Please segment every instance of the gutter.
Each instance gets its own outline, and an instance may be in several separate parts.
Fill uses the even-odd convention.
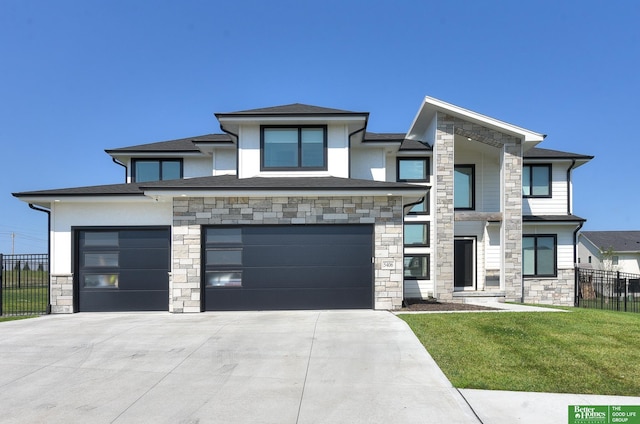
[[[112,158],[112,161],[116,164],[121,166],[125,168],[125,183],[127,183],[128,175],[128,169],[126,165],[119,161],[115,158]]]
[[[578,266],[577,265],[577,236],[579,231],[580,231],[584,224],[582,221],[574,231],[573,234],[573,242],[574,248],[573,257],[574,267]]]
[[[368,114],[365,119],[365,122],[363,127],[352,132],[348,134],[348,151],[349,155],[348,162],[348,178],[351,178],[351,142],[352,136],[353,136],[358,133],[361,132],[365,131],[368,123]]]
[[[48,217],[47,243],[47,253],[48,257],[47,264],[47,270],[49,277],[49,283],[47,286],[47,306],[46,313],[51,315],[51,300],[50,296],[51,278],[51,211],[46,209],[40,208],[29,202],[29,207],[34,210],[46,213]]]
[[[239,138],[238,134],[236,134],[226,129],[221,123],[220,125],[220,129],[225,133],[230,135],[236,139],[236,177],[240,176],[239,175]]]
[[[570,215],[572,214],[572,210],[571,185],[571,172],[574,167],[575,167],[576,163],[576,159],[572,159],[572,162],[570,167],[568,168],[567,173],[567,214]]]

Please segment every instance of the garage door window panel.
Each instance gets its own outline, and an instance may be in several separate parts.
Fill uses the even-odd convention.
[[[204,259],[205,265],[205,288],[239,288],[243,286],[243,274],[242,269],[243,263],[244,249],[242,245],[243,239],[242,229],[238,227],[211,227],[205,229],[205,255]]]
[[[116,274],[84,274],[83,283],[83,288],[93,288],[100,289],[104,288],[111,289],[117,289],[119,284],[119,276],[116,272]]]
[[[205,284],[207,288],[224,287],[242,287],[242,271],[207,271],[205,274]]]

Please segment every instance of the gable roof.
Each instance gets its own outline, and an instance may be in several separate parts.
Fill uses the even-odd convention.
[[[194,143],[232,143],[232,139],[230,135],[226,134],[209,134],[179,139],[151,143],[112,149],[106,149],[105,152],[109,154],[116,153],[134,153],[139,152],[143,153],[158,152],[198,152],[200,151]]]
[[[258,116],[279,116],[284,115],[303,116],[318,115],[322,116],[333,115],[364,115],[368,116],[369,112],[357,112],[311,105],[298,103],[269,107],[245,110],[226,113],[215,113],[215,116],[219,119],[224,117],[237,116],[251,117]]]
[[[582,231],[581,234],[591,242],[596,247],[600,249],[606,250],[610,248],[615,252],[636,252],[640,251],[640,231]]]

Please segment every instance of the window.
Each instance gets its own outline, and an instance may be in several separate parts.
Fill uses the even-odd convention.
[[[133,177],[136,182],[145,182],[165,180],[180,179],[183,177],[183,167],[182,160],[178,159],[160,159],[156,160],[152,159],[140,159],[133,161]]]
[[[430,279],[429,254],[406,254],[404,257],[404,279]]]
[[[557,276],[556,267],[557,235],[528,235],[523,237],[522,241],[523,255],[523,276],[544,276],[553,277]]]
[[[242,287],[242,273],[241,268],[243,264],[242,231],[240,227],[210,227],[204,229],[204,241],[205,245],[204,254],[205,271],[204,275],[206,288],[234,287]]]
[[[326,153],[327,147],[326,126],[310,127],[261,127],[261,142],[262,170],[327,170]]]
[[[412,247],[419,246],[429,246],[429,223],[415,223],[411,222],[404,224],[404,245]]]
[[[429,162],[428,158],[399,158],[397,164],[397,181],[425,182],[429,180]]]
[[[544,165],[524,165],[522,178],[523,196],[526,197],[551,197],[551,165],[546,164]]]
[[[412,206],[408,213],[408,214],[413,215],[427,215],[430,213],[429,202],[429,196],[427,195],[422,202],[419,203]]]
[[[475,165],[455,165],[454,170],[454,209],[464,209],[471,210],[475,209]]]
[[[619,265],[619,257],[617,256],[612,256],[612,265]]]

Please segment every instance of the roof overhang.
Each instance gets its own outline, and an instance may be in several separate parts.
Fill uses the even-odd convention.
[[[499,132],[514,136],[522,140],[525,150],[534,146],[544,140],[546,136],[496,119],[440,100],[432,97],[426,96],[417,113],[413,121],[407,134],[408,139],[420,141],[424,141],[425,135],[438,113],[444,113],[461,119],[468,122],[474,123]]]
[[[247,114],[215,114],[220,124],[220,128],[225,132],[233,134],[237,134],[241,125],[313,125],[336,124],[343,124],[348,126],[350,132],[366,128],[369,115],[368,113],[351,113],[347,114],[323,113],[302,113],[298,114],[283,115]]]

